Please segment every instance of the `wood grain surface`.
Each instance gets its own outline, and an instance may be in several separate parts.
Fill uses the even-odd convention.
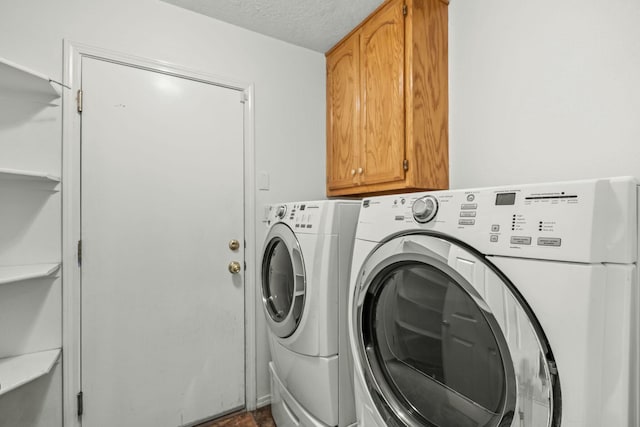
[[[403,161],[405,157],[404,65],[404,32],[403,0],[394,0],[381,10],[363,26],[360,39],[361,53],[360,67],[361,85],[361,103],[362,117],[359,166],[362,170],[360,184],[366,185],[404,180]]]
[[[360,121],[359,100],[359,40],[357,36],[343,43],[327,60],[327,168],[327,188],[332,189],[337,189],[354,186],[357,182],[357,177],[355,173],[358,161],[358,141]]]
[[[441,0],[388,0],[327,53],[327,196],[383,194],[449,188],[448,141],[448,5]],[[403,167],[406,159],[408,168]]]
[[[270,406],[265,406],[254,411],[248,412],[235,413],[222,418],[197,425],[196,427],[276,427],[276,426],[271,414]]]

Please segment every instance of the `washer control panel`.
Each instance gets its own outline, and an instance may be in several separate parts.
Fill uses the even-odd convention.
[[[444,191],[375,197],[363,200],[357,237],[378,242],[387,235],[412,230],[422,229],[442,233],[466,242],[486,254],[591,262],[596,259],[600,262],[610,261],[633,262],[637,252],[637,212],[638,184],[633,178],[613,178],[545,184]]]
[[[317,231],[320,223],[320,219],[324,204],[320,202],[301,202],[299,203],[290,203],[273,205],[267,206],[265,214],[266,218],[264,222],[267,226],[271,226],[274,222],[282,222],[288,225],[293,231],[298,232],[308,231],[313,232]]]

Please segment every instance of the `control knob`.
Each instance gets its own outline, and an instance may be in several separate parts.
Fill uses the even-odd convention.
[[[427,195],[415,201],[412,206],[412,211],[414,219],[418,222],[422,223],[426,223],[432,220],[436,215],[438,208],[438,203],[437,199],[433,196]]]
[[[277,218],[282,219],[284,218],[286,213],[287,209],[286,205],[280,205],[276,208],[276,212],[275,214]]]

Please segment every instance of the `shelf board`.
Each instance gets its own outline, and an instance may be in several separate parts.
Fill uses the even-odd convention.
[[[35,181],[41,181],[60,182],[60,177],[54,176],[41,172],[18,170],[0,168],[0,179],[17,179]]]
[[[50,264],[42,264],[18,266],[8,266],[0,267],[0,285],[3,284],[17,282],[31,279],[47,277],[55,273],[60,268],[60,263],[52,263]]]
[[[36,379],[49,373],[60,357],[61,349],[51,350],[0,359],[0,396]]]
[[[60,97],[60,93],[52,86],[50,78],[44,75],[19,65],[0,57],[0,91],[3,95],[10,94],[14,97],[24,97],[32,101],[37,101],[47,103]]]

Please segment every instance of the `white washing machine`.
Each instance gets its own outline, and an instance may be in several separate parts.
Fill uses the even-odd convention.
[[[638,183],[632,178],[614,178],[557,183],[421,193],[363,199],[355,241],[350,290],[349,331],[355,366],[356,414],[360,426],[517,427],[639,427],[639,377],[638,206]]]
[[[330,200],[291,203],[270,206],[266,222],[269,229],[263,250],[262,265],[262,292],[264,309],[270,332],[271,411],[278,427],[299,426],[347,426],[355,421],[353,397],[353,377],[348,355],[349,349],[347,326],[348,285],[355,229],[360,205],[359,201]]]

